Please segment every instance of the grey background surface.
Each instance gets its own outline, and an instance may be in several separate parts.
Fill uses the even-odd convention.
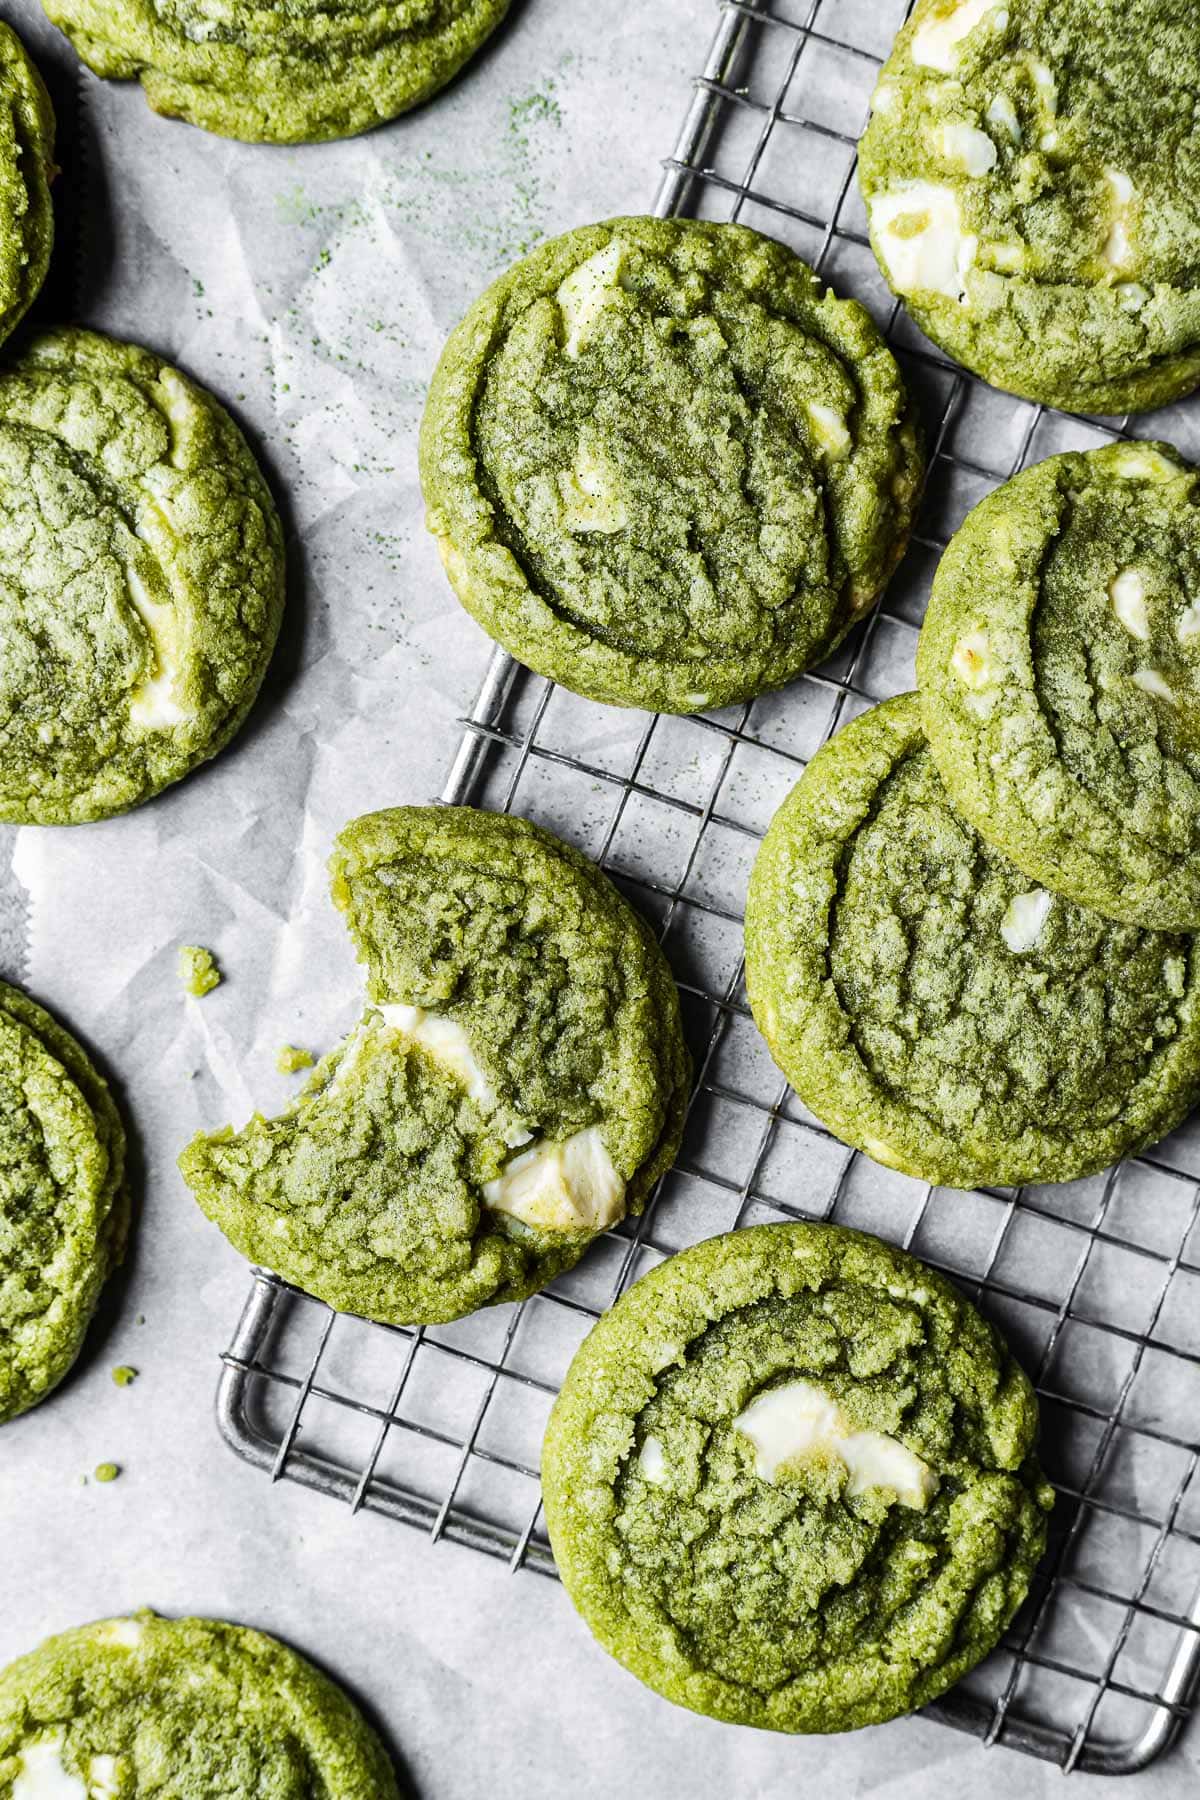
[[[139,1145],[141,1211],[131,1263],[111,1288],[77,1373],[49,1404],[5,1428],[0,1453],[0,1661],[73,1622],[141,1605],[230,1616],[281,1634],[339,1674],[373,1712],[420,1796],[794,1795],[814,1787],[841,1796],[1035,1795],[1057,1791],[1057,1773],[919,1720],[821,1743],[780,1740],[695,1719],[653,1698],[594,1648],[558,1588],[288,1486],[273,1490],[218,1442],[211,1407],[218,1362],[246,1290],[245,1266],[193,1207],[174,1170],[174,1153],[196,1127],[279,1104],[293,1085],[274,1072],[274,1049],[285,1039],[322,1048],[355,1012],[359,979],[323,888],[331,830],[361,809],[437,794],[489,647],[453,602],[422,529],[413,463],[423,386],[444,335],[482,284],[536,238],[593,217],[648,206],[715,21],[711,0],[518,0],[509,28],[452,92],[417,115],[355,143],[294,151],[237,146],[152,117],[137,90],[82,78],[88,227],[83,248],[85,320],[168,353],[229,401],[257,441],[288,508],[293,558],[290,614],[274,676],[245,734],[217,765],[140,813],[97,829],[0,835],[0,869],[13,869],[0,919],[0,965],[75,1025],[117,1072]],[[200,1006],[183,998],[173,971],[177,944],[212,944],[229,980]],[[1197,1791],[1200,1739],[1195,1733],[1135,1789],[1160,1800]],[[34,6],[7,0],[5,13],[72,87],[71,63]],[[106,1458],[124,1470],[110,1487],[80,1479]],[[123,1361],[141,1371],[133,1388],[117,1390],[109,1371]],[[1101,1793],[1105,1783],[1073,1776],[1072,1794]]]

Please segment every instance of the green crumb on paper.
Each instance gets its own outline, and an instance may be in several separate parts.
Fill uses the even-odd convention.
[[[313,1067],[315,1059],[309,1051],[286,1043],[279,1049],[276,1059],[276,1070],[282,1074],[289,1074]]]
[[[119,1365],[112,1370],[112,1379],[115,1385],[123,1388],[132,1385],[137,1378],[139,1372],[136,1368],[126,1365]]]
[[[203,997],[220,984],[223,978],[211,952],[203,947],[186,945],[180,947],[178,963],[180,977],[188,993],[198,998]]]
[[[118,1478],[121,1472],[120,1465],[113,1462],[102,1462],[95,1467],[94,1477],[98,1482],[107,1483],[114,1481]]]

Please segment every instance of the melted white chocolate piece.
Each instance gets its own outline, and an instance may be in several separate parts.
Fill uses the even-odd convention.
[[[913,35],[911,46],[911,57],[914,64],[952,75],[957,67],[962,42],[988,14],[997,9],[997,0],[959,0],[959,4],[950,10],[937,12],[926,18]]]
[[[62,1736],[44,1738],[27,1746],[20,1754],[20,1767],[11,1788],[12,1800],[89,1800],[88,1791],[81,1780],[66,1770],[61,1760]]]
[[[734,1428],[754,1445],[756,1475],[773,1483],[780,1472],[799,1461],[813,1457],[840,1460],[848,1472],[846,1492],[854,1496],[875,1489],[891,1490],[903,1506],[922,1510],[937,1489],[937,1477],[927,1464],[896,1439],[876,1431],[850,1431],[836,1402],[820,1386],[797,1379],[762,1393],[734,1419]]]
[[[126,569],[129,596],[146,630],[153,655],[153,670],[130,690],[129,711],[132,723],[144,730],[157,730],[177,725],[190,716],[177,697],[176,687],[182,664],[177,617],[173,606],[152,600],[140,576],[132,566]]]
[[[407,1004],[392,1003],[376,1008],[387,1025],[419,1045],[432,1058],[454,1075],[474,1102],[486,1113],[493,1113],[499,1108],[499,1100],[485,1072],[475,1057],[468,1035],[458,1024],[433,1012]],[[530,1133],[522,1129],[506,1135],[505,1141],[513,1147],[530,1142]],[[345,1063],[339,1074],[347,1072]]]
[[[869,202],[871,221],[892,285],[901,295],[932,291],[961,301],[966,293],[966,277],[976,261],[978,237],[963,230],[959,201],[952,187],[916,179],[875,195]]]
[[[619,290],[619,275],[625,252],[620,240],[615,239],[573,271],[558,288],[556,299],[562,316],[564,331],[563,351],[568,358],[577,359],[587,342],[599,318]]]
[[[504,1212],[525,1224],[545,1231],[598,1232],[607,1229],[624,1216],[625,1183],[611,1160],[598,1127],[592,1126],[562,1141],[539,1139],[509,1162],[499,1177],[483,1186],[484,1201],[491,1209]]]
[[[1043,889],[1034,889],[1028,892],[1016,895],[1009,903],[1000,925],[1000,933],[1009,950],[1016,954],[1023,954],[1036,947],[1052,905],[1052,895]]]
[[[1134,637],[1147,642],[1150,636],[1144,577],[1140,570],[1131,567],[1121,570],[1110,583],[1109,594],[1114,614],[1122,626]]]

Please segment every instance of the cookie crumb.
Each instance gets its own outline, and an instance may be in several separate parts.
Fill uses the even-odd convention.
[[[112,1379],[115,1385],[122,1388],[130,1386],[137,1378],[139,1372],[136,1368],[126,1365],[120,1365],[112,1369]]]
[[[121,1473],[121,1466],[113,1462],[102,1462],[96,1466],[93,1472],[95,1480],[102,1483],[108,1483],[117,1479]]]
[[[282,1074],[289,1074],[313,1067],[315,1059],[309,1051],[286,1043],[279,1049],[276,1059],[276,1070]]]
[[[206,947],[186,945],[180,947],[178,960],[179,974],[187,992],[199,999],[221,984],[223,978],[212,953]]]

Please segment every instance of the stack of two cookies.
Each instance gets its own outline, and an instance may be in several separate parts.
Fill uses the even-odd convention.
[[[1096,1171],[1162,1137],[1182,1121],[1200,1094],[1200,1021],[1195,930],[1200,924],[1200,744],[1196,732],[1200,637],[1200,474],[1166,446],[1124,443],[1052,458],[1027,470],[978,505],[952,540],[938,571],[917,654],[919,692],[892,700],[857,719],[818,755],[771,825],[753,874],[746,923],[749,992],[757,1022],[802,1099],[843,1138],[883,1162],[929,1181],[965,1188],[1059,1181]]]

